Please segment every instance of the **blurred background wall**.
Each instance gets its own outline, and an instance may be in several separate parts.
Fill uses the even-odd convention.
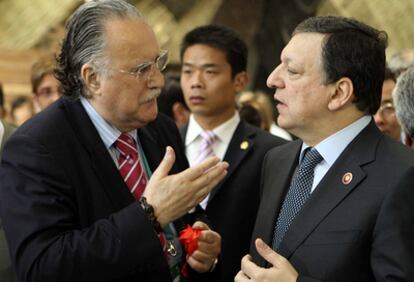
[[[410,24],[414,14],[414,0],[134,0],[130,1],[142,12],[153,27],[163,49],[169,49],[171,56],[170,64],[179,64],[179,46],[182,36],[189,30],[196,26],[211,23],[228,25],[238,31],[250,46],[249,70],[251,77],[249,88],[267,90],[265,84],[267,76],[279,62],[280,51],[289,39],[291,31],[301,20],[314,15],[340,15],[354,17],[389,33],[389,47],[386,55],[390,56],[400,50],[414,47],[414,27]],[[0,0],[0,80],[3,84],[7,102],[17,95],[30,95],[30,68],[41,54],[56,54],[63,34],[65,19],[84,1],[80,0]]]

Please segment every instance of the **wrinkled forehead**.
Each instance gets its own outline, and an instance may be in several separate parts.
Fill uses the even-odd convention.
[[[105,31],[107,50],[112,60],[130,61],[130,63],[136,63],[141,62],[144,60],[152,60],[159,55],[160,50],[158,42],[152,29],[143,19],[109,19],[105,24]]]

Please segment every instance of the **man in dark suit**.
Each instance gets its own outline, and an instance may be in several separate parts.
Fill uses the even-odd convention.
[[[57,66],[56,75],[62,85],[65,96],[16,131],[5,147],[0,170],[0,210],[10,248],[12,260],[19,281],[183,281],[180,268],[186,261],[187,279],[201,281],[214,273],[209,273],[220,251],[220,236],[199,221],[193,225],[202,229],[197,248],[192,254],[186,255],[176,236],[182,222],[176,221],[202,200],[207,194],[225,175],[227,165],[216,158],[210,158],[196,167],[188,169],[179,134],[174,124],[163,116],[157,116],[156,99],[164,82],[162,72],[167,62],[167,53],[160,50],[153,31],[133,6],[124,1],[105,0],[85,2],[69,19]],[[141,198],[135,187],[145,190]]]
[[[181,83],[186,102],[191,111],[189,124],[182,130],[187,156],[191,166],[196,164],[200,159],[202,144],[202,132],[208,131],[214,133],[214,140],[211,147],[212,153],[229,163],[229,172],[225,179],[217,185],[206,199],[202,202],[201,206],[215,230],[222,236],[222,252],[220,257],[222,262],[223,275],[220,281],[232,281],[240,266],[240,260],[249,248],[251,235],[259,203],[259,192],[260,168],[265,154],[271,148],[285,143],[283,140],[245,122],[241,121],[236,109],[236,94],[243,90],[248,80],[246,69],[247,61],[247,48],[245,44],[233,30],[219,26],[209,25],[196,28],[189,32],[183,39],[181,51],[182,66]]]
[[[414,230],[413,226],[414,218],[414,157],[412,152],[402,145],[379,132],[372,118],[380,104],[385,65],[386,34],[353,19],[338,17],[312,17],[299,24],[281,55],[281,62],[270,75],[267,82],[268,86],[276,89],[275,96],[279,113],[278,121],[280,125],[302,139],[274,149],[267,154],[263,167],[262,182],[262,199],[253,233],[250,254],[242,259],[241,269],[234,281],[336,281],[414,281]]]

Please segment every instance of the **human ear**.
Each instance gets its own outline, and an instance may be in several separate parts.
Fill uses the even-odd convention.
[[[235,82],[233,82],[236,93],[238,93],[242,91],[245,87],[247,84],[249,80],[249,77],[246,71],[243,71],[236,74],[233,80]]]
[[[99,76],[95,70],[95,68],[90,64],[84,64],[81,68],[81,76],[82,78],[87,91],[91,93],[92,95],[95,94],[99,94],[100,92],[100,83]]]
[[[342,109],[346,104],[351,103],[354,96],[354,92],[353,85],[352,81],[348,78],[347,77],[343,77],[336,82],[332,85],[332,92],[329,98],[328,107],[329,111],[336,111]]]

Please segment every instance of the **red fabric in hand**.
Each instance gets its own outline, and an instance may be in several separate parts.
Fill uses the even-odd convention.
[[[193,228],[189,225],[187,225],[187,227],[183,230],[180,233],[179,239],[181,244],[183,245],[185,250],[187,254],[187,256],[191,256],[196,249],[197,251],[198,245],[198,239],[203,229],[199,228]],[[188,263],[185,263],[182,268],[181,272],[183,276],[187,278],[188,277],[187,264]]]

